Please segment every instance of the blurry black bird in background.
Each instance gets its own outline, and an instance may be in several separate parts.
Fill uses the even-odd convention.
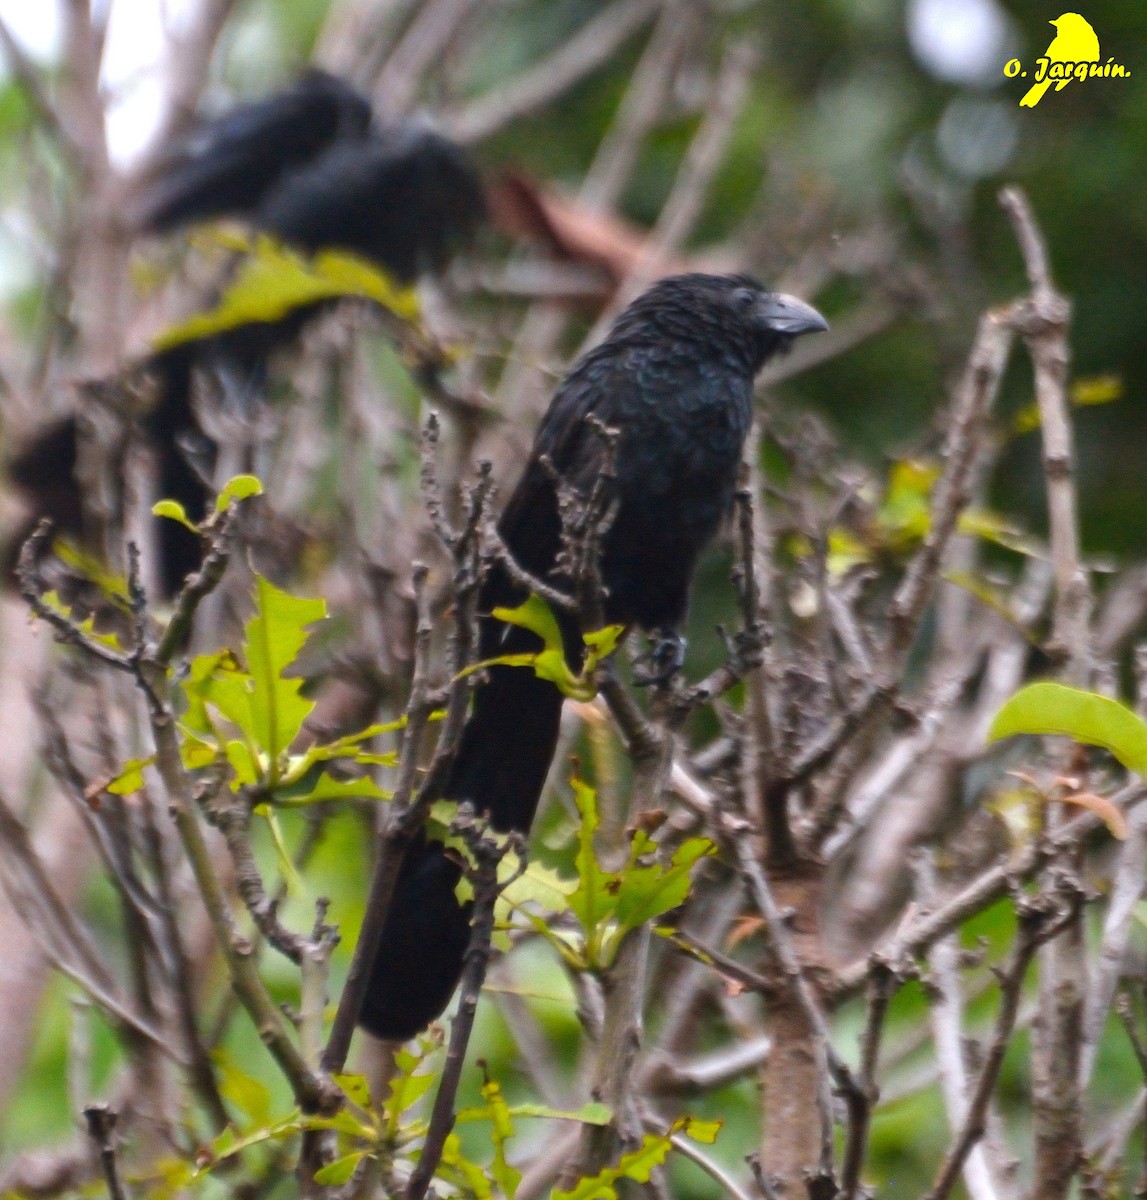
[[[732,505],[743,445],[751,423],[754,377],[764,364],[803,334],[828,328],[817,310],[793,297],[768,292],[750,277],[689,274],[665,278],[620,314],[605,340],[579,360],[558,389],[541,423],[530,458],[499,522],[500,533],[520,567],[562,589],[570,586],[556,566],[562,534],[554,474],[586,497],[603,467],[604,443],[590,417],[618,431],[612,488],[617,510],[600,546],[606,622],[638,626],[656,635],[641,681],[648,683],[668,678],[680,666],[685,646],[680,636],[696,561]],[[439,843],[422,837],[404,859],[360,1015],[360,1025],[380,1038],[405,1039],[417,1033],[444,1010],[460,977],[469,936],[469,911],[454,899],[461,870]],[[525,667],[493,666],[477,691],[445,796],[470,803],[500,831],[529,831],[556,747],[562,703],[560,691]],[[538,650],[532,633],[483,617],[479,650],[480,659]],[[484,582],[478,610],[519,605],[526,596],[502,567],[495,567]],[[567,656],[573,669],[580,668],[582,639],[570,614],[560,615]]]
[[[267,194],[290,173],[311,163],[337,142],[363,140],[370,131],[373,116],[368,101],[341,79],[320,70],[310,70],[280,94],[238,107],[202,124],[174,143],[161,157],[154,171],[152,185],[144,190],[135,223],[141,228],[159,233],[217,217],[253,217]]]
[[[218,217],[234,217],[300,251],[343,250],[371,261],[403,284],[443,270],[453,253],[468,241],[485,216],[484,191],[474,165],[460,147],[416,122],[379,129],[367,101],[343,80],[313,69],[284,91],[202,123],[164,156],[137,209],[135,224],[140,233],[160,233]],[[204,514],[214,450],[199,428],[192,399],[195,373],[210,370],[242,405],[261,395],[269,355],[292,341],[324,304],[311,304],[273,321],[252,323],[159,353],[151,362],[159,381],[157,402],[142,424],[158,458],[158,494],[180,501],[193,521]],[[11,478],[37,509],[62,522],[66,532],[77,533],[82,511],[77,491],[74,505],[60,504],[61,480],[40,475],[46,445],[63,450],[58,463],[75,462],[76,421],[71,419],[49,429],[12,464]],[[177,523],[159,523],[161,583],[169,595],[200,560],[199,540]],[[183,448],[186,441],[200,444],[200,461],[194,466]]]

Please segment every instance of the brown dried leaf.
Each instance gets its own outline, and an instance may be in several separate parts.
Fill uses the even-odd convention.
[[[1113,836],[1120,841],[1125,840],[1128,834],[1127,822],[1122,812],[1109,798],[1088,792],[1067,793],[1060,798],[1062,802],[1072,804],[1090,810],[1103,821]]]
[[[733,922],[729,932],[726,937],[725,942],[726,947],[731,949],[765,927],[765,921],[760,917],[749,913],[738,918]]]
[[[595,210],[574,199],[563,196],[519,172],[507,172],[489,188],[488,197],[492,220],[495,226],[512,236],[541,243],[559,258],[602,268],[614,284],[626,278],[644,258],[647,233],[613,214]],[[667,273],[680,268],[680,263],[660,264]]]

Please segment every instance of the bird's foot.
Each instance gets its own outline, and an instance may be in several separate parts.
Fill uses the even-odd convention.
[[[687,641],[679,634],[671,630],[660,630],[650,637],[650,649],[633,662],[633,681],[638,686],[643,687],[666,683],[683,665]]]

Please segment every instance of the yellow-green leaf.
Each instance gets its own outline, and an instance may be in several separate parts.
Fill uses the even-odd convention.
[[[460,673],[460,678],[491,666],[531,667],[538,677],[553,683],[563,694],[579,701],[588,702],[597,694],[592,680],[597,664],[615,649],[624,631],[624,626],[614,625],[582,635],[587,652],[582,672],[577,676],[571,671],[566,660],[565,646],[560,627],[549,605],[535,593],[516,608],[494,607],[492,615],[503,622],[529,630],[542,640],[543,648],[537,652],[506,655],[484,660],[469,667]]]
[[[724,1123],[721,1119],[705,1120],[689,1116],[684,1116],[677,1119],[671,1128],[671,1133],[682,1133],[694,1140],[707,1144],[714,1144]]]
[[[1081,407],[1107,404],[1122,398],[1125,391],[1124,381],[1114,373],[1078,378],[1070,387],[1069,398],[1073,406]],[[1038,405],[1033,403],[1021,408],[1013,420],[1013,431],[1018,434],[1026,433],[1039,428],[1041,423]]]
[[[107,784],[105,790],[110,793],[118,795],[126,795],[131,794],[142,789],[144,785],[143,768],[152,765],[155,760],[155,755],[145,757],[129,759],[124,765],[119,774]]]
[[[360,1074],[341,1073],[333,1076],[335,1082],[352,1103],[365,1110],[369,1110],[371,1103],[370,1088],[366,1077]]]
[[[321,1185],[340,1185],[349,1181],[360,1161],[367,1157],[368,1151],[359,1150],[350,1153],[334,1160],[314,1173],[314,1181]]]
[[[253,812],[264,819],[267,823],[272,839],[281,874],[290,895],[300,895],[304,890],[304,884],[291,858],[276,814],[269,804],[262,803],[254,806]]]
[[[291,596],[260,576],[255,577],[256,612],[246,626],[245,657],[251,681],[248,690],[251,726],[242,726],[274,765],[295,738],[314,706],[313,702],[301,696],[302,679],[284,677],[283,672],[293,664],[308,637],[306,627],[326,617],[326,603],[322,600]]]
[[[42,599],[46,605],[67,618],[90,641],[115,650],[122,649],[118,639],[114,634],[97,631],[95,627],[95,615],[90,615],[79,619],[56,591],[52,590],[43,594]]]
[[[246,245],[248,254],[215,308],[169,328],[153,342],[157,352],[249,324],[277,321],[300,307],[344,296],[362,296],[373,300],[407,320],[415,320],[419,309],[415,292],[397,284],[376,267],[345,252],[325,251],[309,259],[263,235]]]
[[[463,1155],[458,1135],[451,1133],[446,1139],[442,1154],[442,1166],[455,1173],[463,1187],[463,1195],[467,1192],[476,1200],[492,1200],[494,1190],[491,1181],[482,1169]]]
[[[393,791],[382,788],[366,777],[351,779],[337,779],[323,771],[312,787],[298,794],[292,793],[278,794],[274,802],[278,808],[300,808],[327,801],[355,799],[366,799],[382,801],[391,800]]]
[[[162,499],[154,504],[151,511],[153,515],[170,519],[180,524],[198,536],[200,532],[198,527],[187,515],[183,505],[173,499]]]
[[[225,1099],[246,1118],[250,1127],[257,1128],[268,1126],[271,1122],[271,1108],[272,1100],[270,1091],[264,1083],[245,1072],[223,1050],[213,1053],[220,1092]]]
[[[988,733],[988,741],[994,741],[1017,734],[1068,736],[1078,742],[1105,748],[1127,768],[1147,778],[1147,725],[1131,710],[1119,702],[1096,693],[1052,682],[1041,682],[1026,686],[1009,699],[996,715]]]
[[[52,549],[61,562],[90,579],[100,590],[103,594],[122,606],[126,606],[129,600],[127,580],[124,576],[111,570],[97,557],[87,552],[66,538],[58,537],[53,540]]]
[[[1090,406],[1106,404],[1121,399],[1125,392],[1124,380],[1117,374],[1108,373],[1080,378],[1073,382],[1070,388],[1070,400],[1074,406]]]
[[[232,500],[238,501],[249,497],[263,494],[263,486],[258,477],[248,474],[241,474],[233,477],[225,483],[216,500],[215,507],[216,512],[223,512]]]

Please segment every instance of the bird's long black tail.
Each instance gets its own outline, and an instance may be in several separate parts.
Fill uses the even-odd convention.
[[[159,393],[155,407],[142,422],[156,457],[156,498],[174,500],[181,504],[191,521],[197,523],[205,517],[210,491],[202,476],[189,461],[182,439],[197,434],[199,428],[192,405],[192,378],[196,361],[192,346],[181,346],[153,358],[152,366],[159,379]],[[188,575],[199,567],[202,557],[202,545],[199,538],[179,522],[161,518],[156,527],[158,574],[164,596],[175,596]]]
[[[454,893],[462,870],[440,843],[420,838],[406,854],[370,975],[366,999],[358,1023],[376,1037],[399,1040],[414,1036],[445,1009],[461,976],[469,936],[470,908],[459,905]],[[445,795],[487,813],[495,830],[528,832],[555,752],[561,719],[562,695],[554,685],[537,677],[529,667],[489,667],[488,680],[477,691]],[[537,650],[537,640],[527,632],[487,619],[483,626],[482,658]]]

